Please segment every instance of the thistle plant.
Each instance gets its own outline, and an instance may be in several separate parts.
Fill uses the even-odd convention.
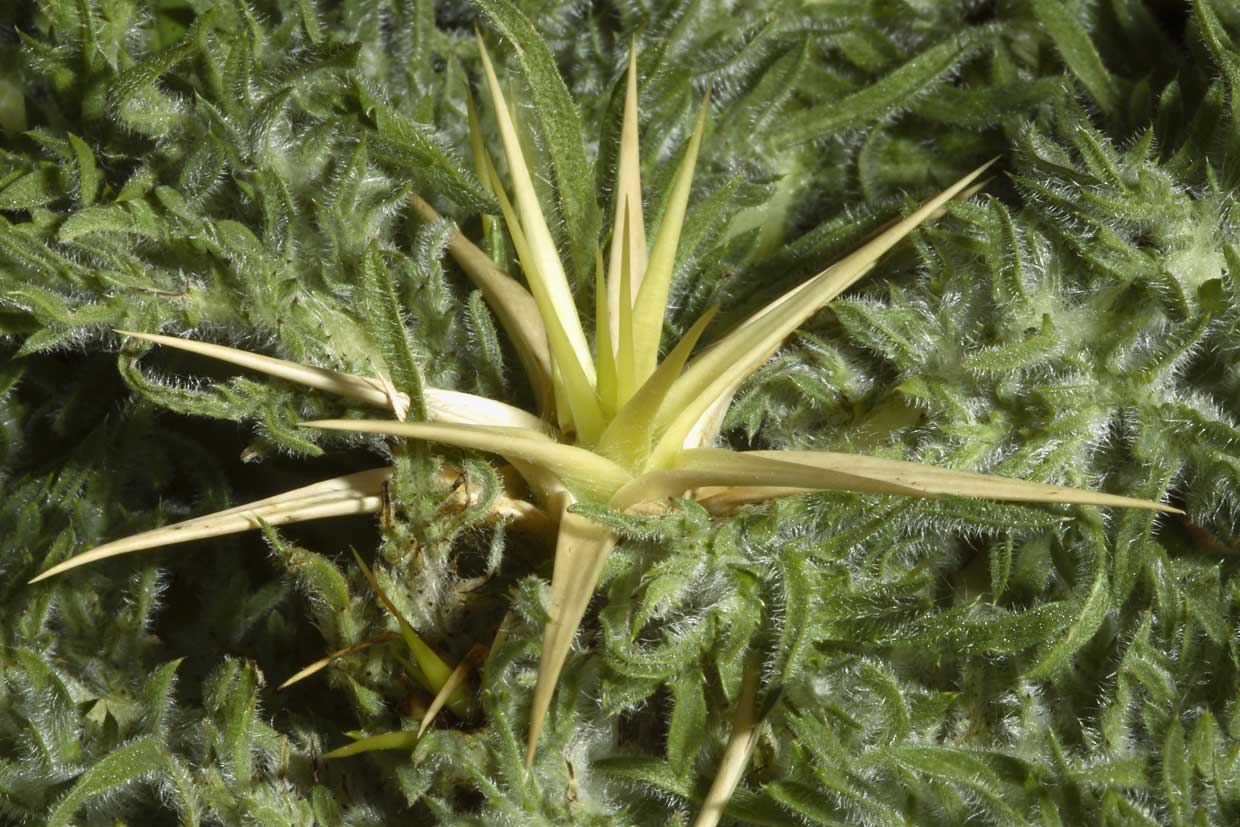
[[[498,200],[524,285],[455,229],[447,249],[487,299],[520,357],[540,410],[531,413],[499,400],[422,385],[399,388],[385,372],[369,378],[306,366],[223,346],[149,333],[122,331],[123,335],[200,354],[391,412],[394,418],[305,421],[304,427],[438,443],[502,456],[522,478],[527,490],[509,492],[492,505],[500,519],[543,521],[555,527],[554,567],[536,685],[530,705],[526,763],[532,766],[543,724],[564,664],[617,535],[597,511],[657,513],[675,498],[688,497],[713,514],[727,514],[745,506],[822,489],[931,499],[952,496],[1050,504],[1068,503],[1181,512],[1158,502],[875,457],[816,451],[738,451],[717,447],[722,421],[737,391],[802,323],[869,272],[890,249],[971,189],[991,164],[974,170],[906,216],[895,219],[851,253],[765,306],[703,348],[696,348],[716,314],[711,307],[660,357],[670,286],[699,151],[708,124],[709,96],[703,101],[649,246],[640,177],[637,54],[629,54],[608,256],[596,249],[593,348],[586,334],[568,277],[537,193],[517,126],[480,34],[479,50],[512,188],[512,198],[489,155],[473,103],[469,103],[471,141],[479,177]],[[380,510],[391,470],[380,468],[334,479],[99,546],[54,566],[30,581],[36,582],[94,561],[158,546],[273,525]],[[714,824],[738,781],[752,744],[756,674],[748,672],[739,702],[735,734],[697,824]],[[453,670],[418,638],[358,559],[370,583],[395,615],[425,685],[439,694],[420,732],[446,702],[466,714],[462,667]],[[396,733],[363,740],[336,756],[377,748],[410,748],[417,736]],[[417,211],[430,222],[440,218],[427,201],[413,195]]]
[[[354,0],[239,3],[41,0],[0,11],[0,562],[0,822],[59,826],[146,823],[369,827],[397,822],[696,825],[1233,824],[1240,818],[1236,657],[1240,246],[1234,228],[1238,11],[1227,1],[1064,0],[806,3]],[[523,185],[505,138],[504,112],[528,175]],[[651,299],[672,246],[664,306]],[[921,200],[998,156],[977,178]],[[480,10],[494,67],[474,34]],[[131,553],[180,542],[180,553]]]

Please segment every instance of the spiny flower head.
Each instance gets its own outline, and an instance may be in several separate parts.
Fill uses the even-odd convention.
[[[593,344],[586,334],[557,245],[537,195],[517,127],[480,35],[481,63],[510,177],[511,196],[487,151],[472,99],[468,103],[473,151],[479,175],[499,204],[525,283],[515,279],[455,229],[448,251],[481,291],[505,329],[525,369],[539,409],[532,413],[499,401],[438,388],[398,389],[384,376],[358,377],[211,344],[145,333],[127,335],[200,353],[392,412],[395,418],[323,420],[305,426],[430,441],[501,455],[525,478],[532,500],[501,496],[494,516],[544,525],[555,533],[555,564],[538,678],[530,714],[528,761],[534,761],[538,737],[569,648],[617,535],[571,509],[577,501],[624,511],[661,508],[671,498],[689,496],[717,514],[778,497],[825,489],[921,497],[962,496],[1026,502],[1073,503],[1175,510],[1155,502],[878,458],[811,451],[732,451],[715,447],[724,416],[738,388],[774,353],[789,334],[869,271],[886,251],[957,198],[969,195],[988,163],[882,230],[858,249],[752,315],[706,348],[696,348],[716,312],[711,308],[664,352],[661,342],[678,245],[692,191],[694,171],[707,124],[709,95],[701,106],[657,227],[645,225],[640,175],[636,54],[630,56],[607,255],[596,250]],[[36,581],[92,561],[151,547],[270,525],[378,510],[390,469],[378,467],[100,546],[48,569]],[[418,636],[366,574],[399,621],[402,635],[439,704],[468,708],[464,663],[451,669]],[[413,736],[401,732],[345,747],[341,756],[371,748],[408,747]],[[749,741],[737,738],[724,759],[743,765]],[[414,208],[426,220],[440,219],[428,202],[414,196]],[[425,420],[409,422],[410,394],[417,392]],[[737,732],[753,733],[753,711],[741,709]],[[730,764],[720,775],[724,788],[739,778],[740,769]]]

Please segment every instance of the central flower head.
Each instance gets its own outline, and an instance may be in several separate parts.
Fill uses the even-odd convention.
[[[666,464],[666,456],[652,460],[652,440],[661,406],[713,311],[699,321],[659,367],[658,354],[672,273],[708,109],[704,102],[673,183],[663,218],[648,254],[642,204],[637,116],[637,72],[635,52],[631,52],[614,195],[614,217],[606,273],[601,252],[596,253],[595,347],[592,355],[557,248],[537,196],[511,113],[480,35],[477,40],[512,183],[515,204],[511,201],[481,140],[477,115],[470,101],[470,123],[479,175],[499,201],[512,243],[534,299],[549,351],[554,417],[561,434],[636,473]]]
[[[773,302],[699,354],[692,352],[716,310],[710,308],[659,361],[660,346],[674,266],[709,108],[709,94],[704,101],[672,182],[659,224],[648,246],[641,191],[636,53],[630,52],[607,260],[596,246],[594,344],[588,341],[557,246],[540,203],[511,111],[480,34],[477,42],[511,182],[511,197],[486,149],[473,100],[468,100],[471,140],[478,175],[497,200],[528,291],[458,233],[449,249],[483,291],[515,344],[538,401],[543,428],[533,429],[520,420],[473,425],[338,421],[307,423],[316,427],[370,432],[437,440],[502,454],[520,468],[542,501],[560,492],[624,509],[647,500],[678,496],[698,484],[759,484],[759,480],[798,477],[798,469],[774,467],[778,460],[733,454],[727,459],[702,450],[717,438],[722,419],[737,388],[770,357],[787,335],[870,269],[878,257],[973,183],[986,167],[973,172],[837,264]],[[910,488],[887,481],[877,487],[886,492],[912,493]],[[416,198],[415,205],[426,218],[439,218],[430,206]]]

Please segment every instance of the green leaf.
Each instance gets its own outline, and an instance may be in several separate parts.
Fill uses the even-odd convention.
[[[379,135],[369,139],[368,147],[375,160],[414,176],[417,181],[439,196],[448,198],[462,206],[474,210],[494,210],[494,202],[475,177],[459,166],[445,137],[436,133],[432,127],[411,120],[386,103],[374,101],[372,111],[378,126]]]
[[[1187,827],[1192,821],[1193,804],[1191,768],[1187,759],[1184,734],[1178,716],[1173,716],[1163,747],[1162,779],[1170,811],[1170,821],[1176,827]]]
[[[318,13],[314,4],[314,0],[299,0],[299,7],[301,15],[301,21],[307,37],[312,44],[322,43],[323,37],[322,27],[318,17]]]
[[[1062,640],[1054,644],[1024,676],[1025,680],[1042,680],[1054,677],[1067,667],[1069,659],[1094,636],[1111,610],[1111,589],[1107,575],[1104,550],[1098,546],[1094,552],[1096,556],[1094,580],[1082,603],[1076,619],[1068,629]]]
[[[847,812],[836,805],[830,798],[814,788],[794,781],[775,781],[764,786],[762,790],[775,801],[812,825],[823,825],[823,827],[842,827],[854,823],[848,817]]]
[[[102,178],[95,161],[94,155],[90,147],[77,136],[70,132],[66,136],[73,150],[77,164],[79,181],[79,197],[82,204],[86,206],[93,204],[98,194]]]
[[[1020,613],[995,615],[973,621],[968,620],[966,610],[925,617],[916,621],[904,632],[910,642],[920,645],[931,645],[941,643],[961,652],[986,652],[996,654],[1009,654],[1018,653],[1056,637],[1073,619],[1072,606],[1061,600],[1041,604]]]
[[[1028,823],[1008,802],[1010,796],[994,770],[988,766],[984,754],[971,752],[963,749],[914,746],[902,746],[888,749],[887,754],[897,761],[917,772],[954,783],[975,793],[1008,824],[1024,824]]]
[[[158,738],[164,737],[170,724],[175,698],[173,693],[177,669],[185,658],[179,658],[162,665],[153,671],[147,679],[142,689],[143,726],[149,734]]]
[[[486,307],[481,291],[475,290],[470,293],[466,306],[466,316],[465,321],[470,341],[477,349],[478,362],[475,367],[479,394],[490,397],[501,395],[505,387],[504,378],[504,356],[500,338],[496,329],[492,314]]]
[[[400,390],[408,396],[409,404],[408,415],[419,421],[427,419],[427,409],[423,387],[422,371],[414,355],[414,350],[397,294],[391,269],[376,245],[371,243],[361,261],[363,296],[362,309],[372,321],[371,334],[391,373],[390,378]]]
[[[1001,542],[992,544],[989,549],[988,560],[990,572],[991,598],[992,602],[998,603],[1006,590],[1012,569],[1014,544],[1012,538],[1008,537]]]
[[[1038,20],[1048,33],[1069,68],[1085,87],[1098,105],[1109,116],[1114,116],[1119,112],[1121,95],[1115,79],[1106,68],[1090,36],[1077,17],[1074,9],[1065,6],[1062,0],[1032,0],[1032,8]]]
[[[1202,38],[1226,80],[1230,91],[1231,106],[1234,119],[1240,112],[1240,58],[1234,45],[1223,29],[1217,13],[1211,5],[1211,0],[1194,0],[1193,5],[1195,16],[1199,22]]]
[[[9,211],[26,210],[53,202],[61,197],[64,193],[60,170],[53,166],[48,165],[39,167],[19,177],[0,190],[0,209]]]
[[[156,83],[161,76],[171,71],[188,58],[199,48],[203,39],[214,23],[215,11],[209,9],[198,15],[178,43],[172,47],[155,51],[121,73],[109,87],[108,105],[124,123],[137,130],[152,135],[176,131],[176,125],[181,116],[183,105],[156,88]]]
[[[911,714],[906,694],[895,674],[884,664],[868,660],[860,662],[857,672],[860,685],[865,689],[870,703],[876,702],[882,711],[883,728],[881,737],[888,742],[901,742],[909,736],[911,724]]]
[[[274,528],[264,520],[262,527],[264,537],[275,554],[284,564],[289,575],[293,577],[305,594],[320,625],[329,627],[336,616],[348,610],[350,594],[346,577],[330,558],[285,542]]]
[[[89,207],[76,211],[65,220],[56,235],[60,241],[71,242],[92,234],[103,234],[112,235],[129,234],[142,238],[154,240],[160,236],[160,227],[152,214],[143,208],[119,203]],[[144,203],[134,201],[134,205]]]
[[[164,789],[175,804],[183,827],[199,827],[202,807],[195,780],[183,760],[173,753],[164,752]]]
[[[1043,365],[1058,356],[1063,336],[1054,326],[1050,314],[1043,314],[1039,332],[1013,344],[1003,345],[965,356],[962,363],[966,369],[983,373],[1011,373]]]
[[[1094,763],[1073,773],[1073,777],[1083,783],[1140,789],[1147,785],[1147,772],[1144,757],[1132,757]]]
[[[991,198],[989,206],[988,249],[986,258],[991,270],[992,291],[997,303],[1004,305],[1025,300],[1027,278],[1024,251],[1011,214],[998,199]]]
[[[677,776],[684,777],[692,767],[706,733],[707,708],[701,675],[692,668],[671,684],[674,703],[667,736],[667,752],[668,764]]]
[[[998,30],[988,27],[975,27],[966,29],[925,50],[877,82],[840,100],[814,107],[790,117],[782,127],[776,129],[775,141],[781,145],[795,145],[821,138],[843,131],[865,126],[881,117],[890,117],[891,113],[909,105],[920,95],[936,84],[995,39]]]
[[[813,646],[814,636],[811,630],[814,623],[814,577],[803,555],[796,553],[780,557],[780,572],[782,579],[783,605],[781,613],[779,634],[776,647],[772,681],[779,690],[802,679],[803,664]]]
[[[594,770],[608,777],[641,784],[650,787],[659,794],[671,794],[686,800],[691,798],[690,788],[678,776],[664,760],[641,756],[629,756],[619,755],[601,758],[593,763]]]
[[[95,763],[76,780],[72,788],[56,803],[47,822],[48,827],[70,827],[77,812],[86,802],[97,796],[113,792],[143,779],[164,769],[164,750],[157,742],[147,739],[142,739],[118,748]]]
[[[1194,726],[1188,749],[1188,758],[1193,767],[1197,769],[1207,784],[1219,784],[1218,768],[1219,763],[1216,757],[1220,751],[1219,730],[1216,720],[1209,710],[1205,710]]]

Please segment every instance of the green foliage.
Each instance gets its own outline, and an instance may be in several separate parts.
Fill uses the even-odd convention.
[[[787,3],[354,0],[41,2],[0,10],[0,557],[0,822],[370,826],[389,823],[686,824],[705,795],[729,733],[746,662],[761,664],[761,736],[727,818],[747,824],[1232,824],[1240,817],[1236,552],[1240,545],[1240,251],[1232,195],[1240,180],[1240,12],[1223,0],[1176,5],[1115,0]],[[716,302],[723,308],[705,339],[821,268],[911,203],[996,154],[1002,160],[984,194],[954,205],[796,336],[742,389],[725,429],[733,447],[850,449],[1175,502],[1189,517],[820,493],[716,520],[688,500],[657,517],[583,509],[622,535],[557,695],[533,772],[523,770],[526,715],[537,664],[550,555],[540,540],[483,520],[502,483],[491,464],[455,455],[478,506],[458,511],[429,454],[306,434],[297,421],[345,415],[343,402],[176,352],[121,345],[112,328],[180,333],[394,382],[420,419],[423,384],[481,393],[530,407],[531,392],[508,372],[514,355],[484,303],[443,256],[449,224],[418,225],[406,203],[416,191],[478,239],[497,205],[471,171],[463,100],[479,76],[474,23],[495,47],[575,284],[588,297],[615,155],[629,41],[638,46],[647,213],[658,222],[701,94],[712,88],[712,112],[670,291],[677,334]],[[28,588],[24,581],[54,562],[108,539],[377,464],[376,451],[395,462],[391,521],[334,520],[130,556]],[[430,696],[414,682],[398,641],[358,650],[281,694],[273,686],[324,654],[398,630],[351,561],[350,547],[374,563],[376,579],[420,636],[452,663],[505,630],[473,677],[480,711],[465,720],[447,713],[411,748],[323,762],[321,755],[357,736],[415,729]]]

